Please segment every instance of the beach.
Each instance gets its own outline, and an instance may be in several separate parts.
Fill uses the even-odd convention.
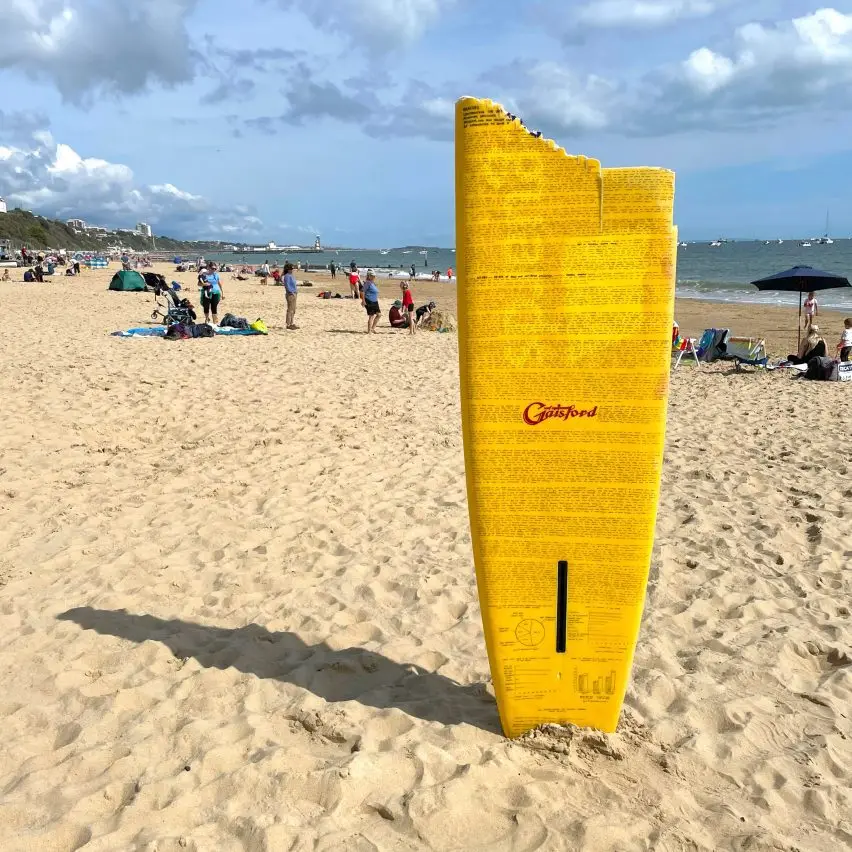
[[[114,268],[36,284],[0,283],[0,305],[14,322],[2,339],[0,465],[0,669],[6,689],[0,703],[0,848],[5,852],[369,850],[754,850],[832,852],[852,845],[852,603],[852,486],[847,445],[850,388],[843,384],[795,381],[787,372],[735,371],[729,364],[683,365],[673,372],[661,499],[645,616],[619,733],[609,738],[560,728],[509,742],[499,732],[477,600],[464,485],[456,334],[393,332],[386,319],[399,282],[380,281],[382,323],[369,338],[359,302],[316,299],[319,289],[349,290],[344,275],[302,274],[295,332],[284,330],[284,289],[223,276],[224,311],[269,323],[269,336],[177,341],[116,338],[110,332],[144,325],[153,310],[153,294],[106,292]],[[675,310],[682,332],[697,338],[706,326],[764,338],[771,353],[795,350],[796,309],[681,299]],[[432,300],[456,314],[455,286],[415,281],[415,305]],[[844,315],[824,313],[819,322],[832,354]],[[168,280],[180,280],[197,305],[196,276],[161,267]]]

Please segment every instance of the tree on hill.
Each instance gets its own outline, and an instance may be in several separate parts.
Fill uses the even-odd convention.
[[[65,223],[48,219],[18,208],[0,215],[0,240],[9,240],[16,251],[23,245],[33,249],[66,249],[71,251],[104,250],[109,243],[119,242],[126,248],[138,251],[151,251],[153,247],[152,240],[139,234],[113,232],[98,235],[92,232],[80,232],[71,228]],[[184,241],[158,235],[156,242],[158,251],[185,252],[220,250],[224,244],[211,241]]]

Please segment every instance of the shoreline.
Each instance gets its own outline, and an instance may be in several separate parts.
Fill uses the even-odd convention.
[[[706,328],[730,328],[733,335],[765,339],[767,350],[771,355],[781,357],[797,350],[797,308],[749,302],[720,302],[676,295],[675,304],[675,317],[683,335],[698,338]],[[452,282],[414,279],[411,283],[416,305],[433,300],[457,316],[457,290]],[[850,314],[836,310],[822,310],[820,314],[818,324],[831,355],[843,329],[843,319]],[[329,272],[312,272],[296,277],[323,283],[321,289],[328,289],[345,295],[350,290],[346,278],[332,279]],[[397,299],[399,282],[406,279],[379,278],[378,283],[382,300]]]

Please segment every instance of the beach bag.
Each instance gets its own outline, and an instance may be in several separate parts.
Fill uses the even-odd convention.
[[[256,321],[250,324],[251,329],[264,335],[268,335],[268,328],[266,323],[262,319],[258,318]]]
[[[836,366],[834,360],[827,357],[813,357],[807,363],[807,369],[804,376],[806,379],[820,381],[829,381],[836,380]]]
[[[168,327],[164,336],[164,339],[171,340],[178,340],[187,339],[192,336],[190,332],[190,327],[179,322]]]
[[[208,324],[198,324],[190,327],[190,333],[193,338],[211,338],[215,336],[215,333],[212,327]]]

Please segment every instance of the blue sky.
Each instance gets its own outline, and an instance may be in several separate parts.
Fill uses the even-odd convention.
[[[495,99],[574,153],[598,157],[607,165],[660,165],[678,173],[676,218],[684,238],[810,236],[822,231],[828,208],[835,236],[852,235],[852,115],[852,5],[730,0],[242,0],[149,0],[135,4],[106,0],[1,0],[0,19],[0,192],[10,203],[47,215],[123,228],[148,220],[159,234],[236,241],[306,243],[318,232],[326,244],[379,247],[416,243],[454,245],[452,103],[463,94]]]

